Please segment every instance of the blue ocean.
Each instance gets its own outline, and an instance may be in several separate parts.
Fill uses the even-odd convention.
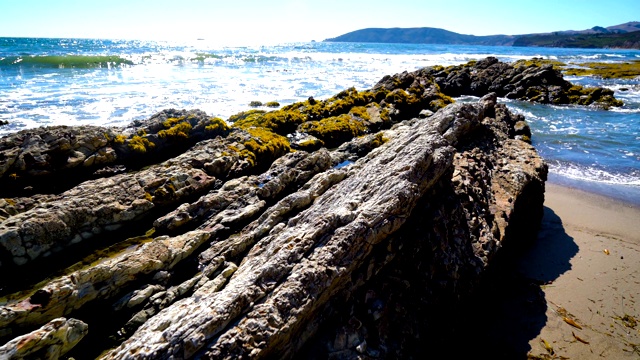
[[[491,56],[507,62],[538,57],[576,63],[591,61],[618,62],[640,60],[640,50],[576,49],[398,44],[331,43],[318,42],[286,44],[273,46],[223,47],[196,40],[189,43],[76,39],[0,38],[0,120],[10,123],[0,128],[0,135],[40,126],[86,124],[108,126],[125,125],[134,120],[147,118],[165,108],[200,109],[224,119],[248,108],[251,101],[276,101],[283,105],[313,97],[317,99],[327,98],[346,88],[369,89],[386,75],[433,65],[451,65]],[[533,143],[550,166],[550,181],[595,192],[640,205],[640,78],[629,80],[606,80],[587,77],[566,77],[576,84],[609,87],[625,103],[624,107],[607,111],[575,106],[552,106],[502,99],[512,110],[525,116],[533,131]],[[468,96],[457,101],[473,101]]]

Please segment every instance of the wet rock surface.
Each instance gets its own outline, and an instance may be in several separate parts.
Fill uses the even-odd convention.
[[[525,243],[533,238],[541,220],[546,166],[528,141],[531,135],[522,116],[513,114],[490,93],[473,104],[449,104],[450,100],[422,70],[388,77],[372,90],[360,92],[350,89],[324,101],[310,99],[272,112],[252,111],[240,114],[223,126],[200,112],[166,111],[148,121],[135,123],[132,128],[110,130],[124,142],[113,147],[116,156],[109,166],[124,164],[126,171],[102,172],[99,178],[87,178],[64,191],[4,198],[0,204],[0,268],[3,274],[19,271],[27,280],[0,278],[0,341],[9,352],[20,338],[67,319],[83,334],[59,346],[73,358],[143,358],[354,358],[361,355],[371,358],[412,357],[420,353],[420,341],[432,331],[429,319],[443,307],[468,297],[491,262],[505,245]],[[130,167],[117,150],[137,137],[150,153],[166,146],[164,158],[151,156],[143,167]],[[106,139],[96,146],[111,146],[102,129],[91,129],[88,133]],[[17,144],[2,151],[24,153],[28,147]],[[67,128],[79,138],[84,128]],[[307,136],[314,136],[313,145],[302,146]],[[25,167],[20,176],[38,176]],[[66,168],[53,166],[51,171],[64,173]],[[54,359],[64,352],[51,350]]]

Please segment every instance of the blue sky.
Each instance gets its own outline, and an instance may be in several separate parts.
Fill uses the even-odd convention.
[[[509,0],[490,1],[472,0],[405,0],[316,0],[312,1],[288,0],[155,0],[151,1],[133,0],[0,0],[0,37],[68,37],[146,39],[170,40],[203,38],[225,44],[270,43],[321,40],[355,30],[370,27],[437,27],[465,34],[482,35],[534,33],[561,30],[581,30],[597,26],[609,26],[631,21],[640,21],[640,0],[539,0],[531,1]]]

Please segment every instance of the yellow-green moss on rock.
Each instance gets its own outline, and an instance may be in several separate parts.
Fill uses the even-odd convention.
[[[316,100],[311,98],[306,101],[289,105],[282,108],[282,110],[297,111],[308,116],[308,120],[318,120],[323,118],[345,114],[349,112],[354,106],[365,106],[373,102],[379,102],[384,99],[387,91],[383,89],[375,91],[357,91],[355,88],[351,87],[326,100]]]
[[[298,112],[281,109],[267,113],[261,110],[252,110],[235,114],[229,118],[233,128],[238,128],[247,131],[251,137],[243,143],[244,149],[230,149],[237,152],[249,162],[252,167],[268,163],[285,154],[291,151],[291,147],[288,140],[284,135],[295,130],[296,127],[307,118]]]
[[[189,134],[192,129],[191,123],[186,122],[182,122],[170,128],[165,130],[160,130],[157,135],[162,138],[188,138]]]
[[[113,142],[116,144],[124,144],[127,139],[127,137],[125,135],[121,134],[114,136]]]
[[[375,149],[376,148],[382,145],[388,141],[389,139],[385,137],[383,133],[381,132],[379,132],[375,134],[373,139],[372,141],[372,145]]]
[[[350,109],[349,114],[361,120],[362,121],[367,121],[371,120],[371,117],[367,109],[367,107],[363,106],[355,106]]]
[[[190,133],[193,128],[187,117],[181,117],[179,118],[170,118],[163,122],[164,130],[157,131],[160,138],[188,138]]]
[[[401,88],[393,90],[386,95],[384,103],[393,104],[395,108],[409,117],[416,116],[421,110],[426,109],[430,110],[434,112],[454,102],[453,98],[442,93],[438,85],[434,83],[427,87],[420,85],[411,86],[406,90]]]
[[[233,126],[238,128],[247,129],[251,127],[259,127],[268,129],[271,131],[281,135],[285,135],[294,131],[299,124],[303,123],[307,119],[306,115],[294,110],[280,109],[268,113],[263,111],[257,110],[249,111],[237,114],[231,117],[228,121],[233,122]]]
[[[212,132],[226,132],[230,129],[226,122],[222,119],[218,117],[213,117],[208,120],[208,121],[205,126],[205,131]]]
[[[247,158],[254,162],[252,165],[256,165],[254,161],[263,162],[270,162],[282,156],[291,151],[290,144],[286,137],[282,136],[264,128],[258,127],[251,127],[243,129],[246,131],[253,137],[243,143],[246,150],[250,151],[253,155],[245,154]]]
[[[278,110],[267,112],[255,109],[233,115],[228,120],[232,128],[244,129],[256,139],[246,142],[244,150],[256,154],[256,161],[265,156],[291,151],[291,145],[285,136],[298,132],[316,138],[307,140],[292,140],[296,149],[312,151],[322,146],[335,147],[358,136],[390,126],[394,117],[407,119],[418,115],[419,111],[426,108],[433,111],[454,102],[452,98],[443,94],[436,83],[424,83],[411,80],[406,84],[401,80],[397,86],[404,84],[403,88],[380,86],[368,91],[359,91],[351,87],[325,100],[316,100],[312,97],[304,101],[285,106]]]
[[[606,79],[613,78],[630,79],[640,76],[640,61],[631,61],[633,62],[615,63],[592,62],[584,63],[573,63],[570,65],[576,65],[580,67],[571,67],[564,70],[565,75],[582,76],[594,76]]]
[[[139,135],[135,135],[127,141],[127,146],[133,150],[140,153],[146,153],[148,149],[151,149],[155,147],[155,144],[147,139],[146,137],[143,137]]]
[[[362,135],[367,131],[367,127],[363,123],[363,122],[356,119],[350,114],[341,114],[343,115],[329,117],[316,121],[310,121],[305,123],[300,126],[300,130],[303,131],[320,139],[329,147],[334,147],[338,146],[344,142],[349,140],[356,136]]]
[[[573,85],[567,92],[570,102],[574,104],[583,105],[590,105],[594,103],[602,108],[607,109],[612,106],[617,107],[623,106],[623,101],[614,98],[612,89],[585,87],[578,85]]]
[[[534,66],[541,67],[544,65],[552,65],[553,69],[560,70],[567,66],[567,64],[557,60],[539,58],[535,57],[530,59],[521,59],[514,62],[513,65],[515,67],[527,67]]]

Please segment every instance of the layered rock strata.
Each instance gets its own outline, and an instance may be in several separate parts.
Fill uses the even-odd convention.
[[[243,358],[312,356],[338,358],[414,356],[420,352],[413,339],[430,331],[429,311],[469,295],[501,247],[531,241],[541,220],[546,166],[527,140],[532,136],[522,116],[513,114],[491,93],[474,104],[451,104],[426,69],[385,78],[372,90],[360,92],[350,89],[324,101],[311,99],[271,112],[251,111],[231,117],[229,126],[194,141],[193,146],[167,158],[170,151],[147,160],[146,167],[133,167],[125,161],[126,172],[103,171],[64,191],[4,199],[0,206],[0,266],[4,272],[21,271],[35,286],[4,277],[0,313],[0,338],[8,351],[22,335],[42,331],[61,318],[88,325],[89,330],[68,356],[116,358]],[[180,123],[180,117],[167,116],[134,125],[145,126],[147,139]],[[212,123],[206,115],[195,112],[202,123]],[[51,164],[52,173],[65,173],[64,168]],[[127,129],[109,129],[116,137]],[[425,109],[434,115],[418,118]]]
[[[162,111],[146,121],[138,121],[123,129],[92,126],[81,126],[75,127],[61,126],[38,128],[9,135],[0,139],[0,182],[3,193],[20,193],[29,194],[41,192],[61,192],[87,179],[98,178],[124,172],[129,168],[139,168],[159,160],[175,156],[201,140],[227,134],[229,129],[222,119],[209,117],[202,111],[171,110]]]
[[[456,254],[456,245],[440,256],[454,256],[456,266],[447,266],[447,275],[471,285],[507,237],[516,204],[523,201],[526,188],[534,187],[530,208],[541,210],[545,166],[530,145],[509,135],[519,120],[489,96],[474,105],[451,105],[428,119],[402,123],[384,132],[386,142],[351,164],[340,168],[330,167],[347,156],[339,152],[357,146],[353,144],[336,150],[335,161],[326,149],[308,153],[300,151],[281,158],[264,174],[230,180],[192,203],[184,204],[156,221],[157,228],[173,232],[190,229],[179,235],[157,237],[128,251],[51,281],[21,302],[5,305],[2,310],[2,327],[16,332],[62,316],[71,316],[82,308],[111,298],[112,309],[131,314],[118,333],[125,342],[104,356],[108,358],[156,358],[293,356],[322,323],[323,313],[344,306],[332,300],[358,290],[391,262],[399,245],[394,235],[401,230],[425,195],[439,187],[458,183],[460,196],[466,197],[460,233],[442,233],[441,241],[470,246],[473,250]],[[199,253],[196,267],[191,275],[172,281],[173,270]],[[540,216],[535,214],[522,225],[533,232]],[[484,146],[464,152],[475,141]],[[285,189],[295,190],[285,196],[278,196]],[[388,254],[379,260],[381,250]]]
[[[86,334],[88,330],[87,324],[75,319],[58,318],[51,321],[39,329],[27,334],[17,337],[0,348],[0,358],[5,359],[58,359],[74,347]]]

